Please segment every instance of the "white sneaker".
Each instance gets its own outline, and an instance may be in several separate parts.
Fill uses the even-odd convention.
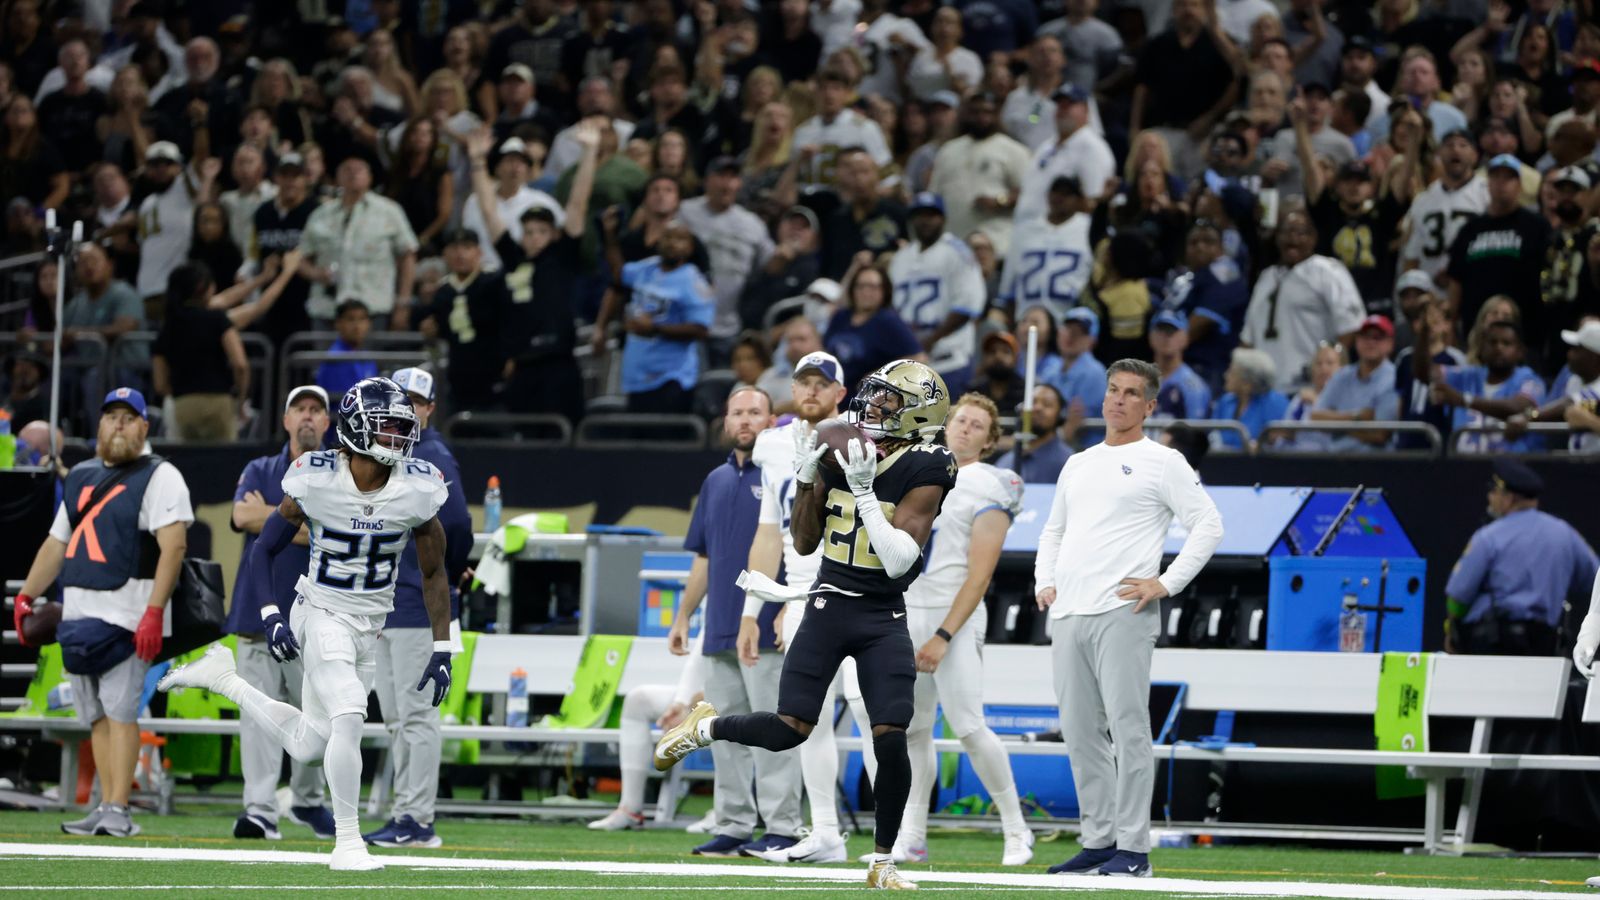
[[[896,864],[911,863],[926,863],[929,857],[929,853],[925,843],[912,846],[897,840],[892,850],[892,859]],[[858,862],[872,863],[875,853],[869,853],[858,856]]]
[[[1005,834],[1002,861],[1002,866],[1021,866],[1030,862],[1033,857],[1033,848],[1035,841],[1035,834],[1029,829],[1023,831]]]
[[[846,845],[842,834],[836,830],[812,831],[798,843],[788,849],[758,852],[750,854],[759,858],[778,863],[834,863],[847,861]]]
[[[590,830],[603,831],[616,831],[642,829],[645,821],[643,816],[621,808],[617,808],[603,818],[589,822],[587,826]]]
[[[715,810],[708,810],[706,814],[700,819],[686,827],[685,832],[693,834],[705,834],[710,833],[711,829],[715,827],[716,823]]]
[[[197,660],[171,670],[158,682],[157,689],[165,693],[176,687],[190,687],[216,691],[215,686],[224,676],[235,673],[235,665],[232,653],[225,645],[219,643],[213,645]]]
[[[374,871],[383,869],[385,865],[370,854],[365,843],[358,839],[352,844],[336,843],[330,859],[330,869],[334,871]]]
[[[1587,887],[1596,888],[1600,888],[1600,876],[1596,876],[1587,879],[1585,883]]]

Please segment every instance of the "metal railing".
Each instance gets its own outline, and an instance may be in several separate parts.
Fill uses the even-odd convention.
[[[378,362],[395,361],[399,367],[414,365],[433,358],[433,343],[419,333],[384,331],[369,333],[366,347],[359,353],[335,355],[348,360],[372,359]],[[314,364],[310,370],[313,378],[295,378],[304,370],[297,367],[297,362],[304,363],[307,354],[321,353],[326,356],[326,349],[339,337],[336,331],[306,331],[289,334],[279,349],[276,384],[286,390],[289,386],[309,383],[314,380]],[[386,353],[410,353],[410,355],[394,355],[377,358]],[[314,361],[318,363],[327,360],[319,358]]]
[[[60,411],[62,421],[88,427],[92,424],[85,416],[85,405],[92,398],[97,410],[99,398],[107,391],[107,364],[112,359],[109,345],[103,337],[93,332],[74,336],[70,343],[62,347],[61,363],[63,377],[71,370],[72,378],[63,378]],[[48,366],[57,334],[53,332],[0,332],[0,347],[16,348],[28,347],[44,359]],[[48,373],[41,389],[48,395],[50,383]]]
[[[1560,441],[1546,441],[1545,448],[1526,451],[1515,451],[1503,446],[1495,446],[1479,448],[1462,448],[1460,439],[1472,435],[1482,435],[1497,436],[1505,440],[1506,427],[1504,422],[1494,421],[1465,426],[1452,430],[1446,449],[1448,456],[1470,456],[1519,454],[1558,457],[1575,455]],[[1560,435],[1564,437],[1575,431],[1564,422],[1529,422],[1524,431],[1534,435]]]
[[[239,335],[244,348],[251,379],[248,399],[254,411],[252,418],[238,433],[238,440],[263,440],[269,435],[269,423],[276,421],[273,412],[276,405],[275,350],[269,338],[259,333],[240,331]],[[147,362],[138,368],[148,384],[151,379],[148,358],[154,355],[154,343],[160,333],[153,331],[130,331],[119,336],[112,344],[111,359],[115,360],[123,344],[133,345],[144,344],[148,347]]]
[[[566,417],[558,414],[534,413],[511,413],[463,411],[450,416],[443,424],[442,432],[447,438],[480,443],[506,443],[526,447],[551,446],[568,446],[572,441],[573,427]],[[528,431],[543,432],[544,436],[530,435]]]
[[[1370,452],[1361,455],[1380,455],[1392,457],[1439,457],[1443,450],[1443,440],[1438,430],[1429,423],[1414,421],[1319,421],[1277,420],[1268,423],[1263,430],[1263,437],[1258,443],[1257,454],[1272,455],[1302,454],[1324,452],[1325,448],[1310,448],[1275,444],[1265,439],[1273,433],[1350,433],[1387,432],[1392,436],[1402,434],[1421,434],[1429,445],[1427,449],[1412,450],[1389,447],[1372,447]],[[1325,452],[1339,452],[1327,447]]]
[[[0,328],[17,328],[25,323],[26,315],[35,298],[35,271],[38,265],[48,258],[45,252],[35,252],[0,259]],[[50,297],[52,309],[54,297],[53,289]]]
[[[1145,434],[1155,437],[1170,427],[1180,424],[1192,429],[1208,432],[1224,431],[1237,433],[1244,449],[1239,452],[1248,453],[1253,439],[1242,423],[1236,420],[1222,419],[1164,419],[1156,421],[1146,421],[1144,428]],[[1105,418],[1085,418],[1081,427],[1083,431],[1103,431],[1107,424]],[[1232,448],[1223,448],[1225,452]]]
[[[689,414],[660,414],[599,413],[586,416],[577,428],[574,445],[580,449],[637,448],[697,450],[704,449],[707,444],[708,429],[705,420]]]

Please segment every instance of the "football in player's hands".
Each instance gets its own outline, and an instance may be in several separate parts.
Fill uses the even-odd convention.
[[[818,446],[826,446],[827,450],[821,458],[821,464],[832,471],[839,472],[839,465],[834,456],[835,449],[848,458],[850,440],[855,439],[861,441],[864,446],[868,440],[857,427],[839,417],[821,421],[816,427]]]

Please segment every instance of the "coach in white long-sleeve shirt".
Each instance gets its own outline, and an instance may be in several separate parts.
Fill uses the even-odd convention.
[[[1050,870],[1054,873],[1149,876],[1150,806],[1154,779],[1148,700],[1152,654],[1159,631],[1159,599],[1182,591],[1208,561],[1224,534],[1220,514],[1182,454],[1143,436],[1143,422],[1154,410],[1160,383],[1160,372],[1149,363],[1124,358],[1109,367],[1103,414],[1108,428],[1104,442],[1072,456],[1062,470],[1041,539],[1034,574],[1038,606],[1050,611],[1055,689],[1081,811],[1083,852]],[[1164,574],[1159,571],[1164,541],[1175,516],[1190,532],[1180,553]]]

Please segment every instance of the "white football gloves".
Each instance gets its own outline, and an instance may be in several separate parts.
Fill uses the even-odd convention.
[[[811,484],[815,482],[820,461],[827,450],[827,446],[818,446],[817,432],[810,424],[802,420],[797,420],[793,429],[795,477],[798,483]]]
[[[834,455],[853,494],[859,497],[872,491],[878,461],[875,446],[871,441],[852,438],[848,444],[848,458],[843,451],[835,450]]]
[[[1600,573],[1597,574],[1592,593],[1590,609],[1583,621],[1576,639],[1573,651],[1573,659],[1578,671],[1591,681],[1594,677],[1593,665],[1598,647],[1600,647]]]

